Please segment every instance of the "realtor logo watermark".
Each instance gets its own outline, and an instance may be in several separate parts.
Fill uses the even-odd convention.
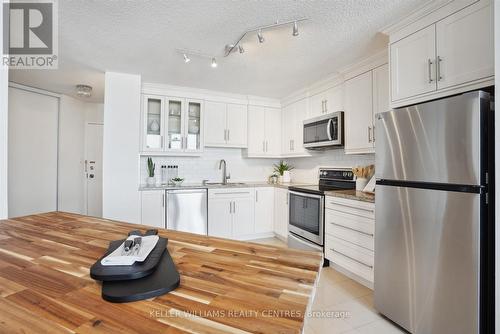
[[[10,67],[10,69],[58,69],[58,35],[57,4],[55,0],[10,0],[12,1],[3,3],[3,47],[2,64]]]

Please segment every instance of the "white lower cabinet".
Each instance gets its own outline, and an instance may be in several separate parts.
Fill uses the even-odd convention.
[[[375,203],[370,203],[327,196],[325,200],[325,257],[330,260],[333,266],[342,271],[361,283],[371,288],[373,287],[374,257]]]
[[[144,225],[160,228],[165,228],[165,191],[159,190],[153,190],[149,191],[141,191],[141,224]]]
[[[238,239],[252,239],[255,233],[255,225],[254,214],[255,207],[254,203],[255,197],[255,190],[252,188],[239,188],[235,189],[208,189],[208,235],[211,236]]]
[[[261,188],[255,188],[255,234],[268,233],[273,233],[274,229],[274,208],[275,188],[271,187],[265,187]]]
[[[286,239],[288,234],[288,218],[289,212],[288,189],[282,188],[275,188],[274,214],[274,231],[277,236],[282,239]]]

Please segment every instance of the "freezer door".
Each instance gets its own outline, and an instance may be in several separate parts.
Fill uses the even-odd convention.
[[[376,179],[398,180],[445,183],[476,185],[481,184],[481,137],[483,136],[481,122],[482,115],[481,110],[489,109],[489,94],[479,91],[399,109],[376,115]]]
[[[207,235],[207,193],[206,189],[191,189],[189,190],[177,190],[167,191],[166,222],[166,228],[178,231]]]
[[[480,194],[442,191],[377,185],[374,281],[374,301],[377,310],[414,334],[440,334],[444,333],[471,334],[479,332],[479,266]]]

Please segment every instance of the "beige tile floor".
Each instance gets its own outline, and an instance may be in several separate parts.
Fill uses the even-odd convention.
[[[326,267],[321,270],[320,278],[316,292],[311,311],[323,311],[324,316],[307,318],[305,323],[304,334],[386,334],[407,333],[398,327],[378,313],[373,306],[373,291],[367,288],[330,267]],[[254,242],[276,245],[277,246],[287,246],[282,242],[276,238],[255,240]]]

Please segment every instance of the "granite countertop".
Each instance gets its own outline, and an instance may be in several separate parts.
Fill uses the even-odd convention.
[[[334,191],[329,191],[325,192],[325,195],[328,196],[336,197],[355,200],[372,203],[376,202],[375,201],[375,194],[373,193],[369,193],[360,191],[352,190],[332,190]]]
[[[287,189],[292,186],[298,186],[313,185],[310,183],[294,183],[296,182],[289,183],[275,184],[271,184],[264,182],[228,182],[229,186],[227,185],[215,184],[208,184],[204,185],[200,183],[184,183],[180,186],[166,185],[156,185],[150,186],[142,183],[139,187],[139,191],[156,190],[169,190],[192,189],[223,189],[244,188],[267,187],[274,187]]]

